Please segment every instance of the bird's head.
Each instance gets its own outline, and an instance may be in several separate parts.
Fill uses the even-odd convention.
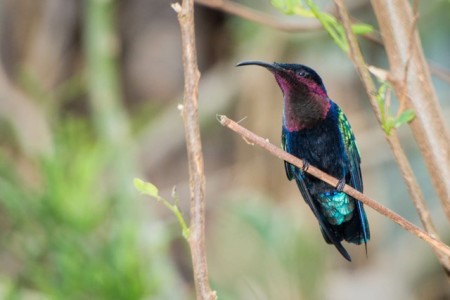
[[[245,61],[236,65],[238,66],[257,65],[265,68],[273,74],[283,94],[284,101],[283,118],[284,125],[290,130],[298,130],[302,128],[308,128],[313,126],[321,120],[325,119],[330,108],[330,102],[324,85],[319,75],[312,69],[306,66],[298,64],[272,63],[274,64],[257,61]]]
[[[327,98],[327,92],[320,76],[312,69],[306,66],[299,64],[273,63],[274,64],[258,61],[245,61],[237,64],[237,66],[257,65],[265,68],[273,74],[285,97],[289,97],[294,95],[301,96],[313,95],[317,97]]]

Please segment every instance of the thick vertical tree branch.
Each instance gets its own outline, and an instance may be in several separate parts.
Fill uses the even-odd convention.
[[[184,98],[182,112],[188,156],[191,206],[190,213],[190,234],[188,240],[191,251],[197,299],[202,300],[213,300],[217,298],[215,291],[212,291],[209,284],[207,263],[205,245],[205,182],[203,160],[198,113],[198,89],[200,74],[197,64],[197,57],[195,43],[194,16],[194,0],[183,0],[181,7],[177,2],[171,6],[177,13],[181,31],[184,72]]]
[[[346,184],[344,187],[343,191],[347,194],[367,205],[379,213],[387,217],[399,225],[406,230],[420,238],[426,242],[437,252],[448,257],[450,256],[450,247],[446,245],[439,240],[424,231],[413,224],[396,213],[385,207],[381,204],[358,191],[352,187]],[[261,147],[275,156],[294,165],[303,170],[303,162],[301,158],[298,158],[286,152],[272,144],[265,139],[257,135],[233,121],[225,116],[221,115],[218,119],[220,123],[242,136],[243,139],[248,143],[252,145],[256,145]],[[305,172],[327,183],[332,186],[336,186],[338,184],[339,180],[333,177],[313,166],[308,166]]]
[[[371,0],[372,5],[379,24],[380,29],[384,42],[386,51],[390,64],[391,74],[395,80],[401,82],[404,75],[405,65],[409,61],[409,67],[406,76],[406,92],[410,100],[406,102],[406,107],[416,112],[416,119],[410,123],[411,129],[423,156],[433,183],[448,219],[450,220],[450,139],[438,101],[436,94],[432,85],[429,71],[424,56],[416,28],[412,27],[414,23],[414,16],[408,0],[391,1],[387,0]],[[403,89],[395,88],[395,93],[400,100],[403,96]],[[407,38],[411,35],[412,30],[412,39]]]
[[[438,235],[425,202],[422,192],[406,155],[400,143],[395,129],[393,129],[390,134],[385,135],[386,138],[394,155],[403,177],[407,185],[408,189],[421,221],[426,231],[436,239]],[[349,54],[361,78],[372,106],[377,116],[378,121],[381,125],[381,120],[379,108],[375,96],[376,90],[361,52],[355,36],[352,32],[350,18],[342,0],[335,0],[339,14],[343,24],[349,45]],[[435,252],[439,260],[446,271],[447,274],[450,274],[450,257],[439,251],[435,248]]]

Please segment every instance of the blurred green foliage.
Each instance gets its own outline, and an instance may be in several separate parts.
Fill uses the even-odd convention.
[[[169,230],[152,225],[150,238],[143,238],[143,219],[138,217],[140,204],[137,195],[132,188],[132,176],[137,173],[132,156],[133,143],[128,132],[128,117],[123,103],[117,56],[118,52],[110,51],[115,45],[103,43],[105,39],[114,37],[116,30],[114,1],[88,1],[83,35],[87,36],[84,46],[87,53],[86,68],[81,68],[49,90],[41,85],[40,78],[26,65],[20,66],[18,82],[29,100],[38,104],[39,108],[50,128],[51,146],[45,154],[32,152],[22,148],[16,137],[16,128],[0,119],[0,241],[0,299],[140,299],[161,297],[170,298],[179,293],[168,291],[175,283],[176,274],[168,257],[168,249],[173,236]],[[80,107],[84,108],[90,103],[90,112],[79,111]],[[75,105],[75,110],[69,109],[69,105]],[[75,99],[83,103],[74,103]],[[90,97],[82,98],[87,93]]]
[[[23,299],[23,293],[29,290],[39,291],[51,299],[142,299],[144,295],[155,293],[159,289],[147,277],[148,261],[141,252],[137,238],[137,228],[129,224],[119,223],[125,219],[118,216],[117,201],[129,201],[132,206],[131,199],[114,199],[115,195],[109,194],[102,180],[107,165],[113,163],[107,159],[107,149],[96,140],[85,121],[69,119],[59,125],[56,131],[54,154],[36,159],[37,178],[32,182],[22,179],[12,164],[3,158],[0,164],[0,197],[2,213],[1,256],[17,266],[8,270],[13,278],[7,292],[3,297],[9,299]]]

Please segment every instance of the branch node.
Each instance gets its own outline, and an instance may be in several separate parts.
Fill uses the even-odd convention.
[[[226,126],[230,123],[230,119],[228,118],[224,115],[216,114],[216,118],[222,126]]]
[[[248,118],[247,117],[246,115],[245,117],[244,117],[240,120],[235,123],[239,124]]]
[[[387,70],[373,66],[374,65],[369,65],[368,68],[369,72],[380,80],[383,81],[389,81],[390,74]]]
[[[247,139],[246,137],[242,136],[242,139],[249,145],[253,146],[256,144],[252,142]]]
[[[182,9],[181,5],[177,2],[173,3],[172,2],[171,6],[174,11],[178,14],[181,13]]]

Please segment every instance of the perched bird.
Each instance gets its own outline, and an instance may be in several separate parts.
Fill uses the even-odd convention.
[[[337,104],[330,100],[321,78],[313,69],[300,64],[268,63],[257,61],[244,61],[236,66],[258,65],[265,68],[273,74],[283,94],[282,146],[285,151],[303,160],[304,166],[303,170],[285,162],[286,174],[289,180],[295,179],[302,196],[313,212],[319,223],[322,234],[326,242],[334,245],[347,260],[351,262],[351,257],[340,242],[344,240],[351,243],[358,244],[365,243],[367,253],[367,243],[370,238],[370,231],[366,215],[362,203],[342,192],[344,185],[348,184],[361,192],[364,190],[360,168],[360,157],[350,125],[345,115]],[[339,184],[334,187],[304,172],[310,164],[318,168],[334,177],[339,179]]]

